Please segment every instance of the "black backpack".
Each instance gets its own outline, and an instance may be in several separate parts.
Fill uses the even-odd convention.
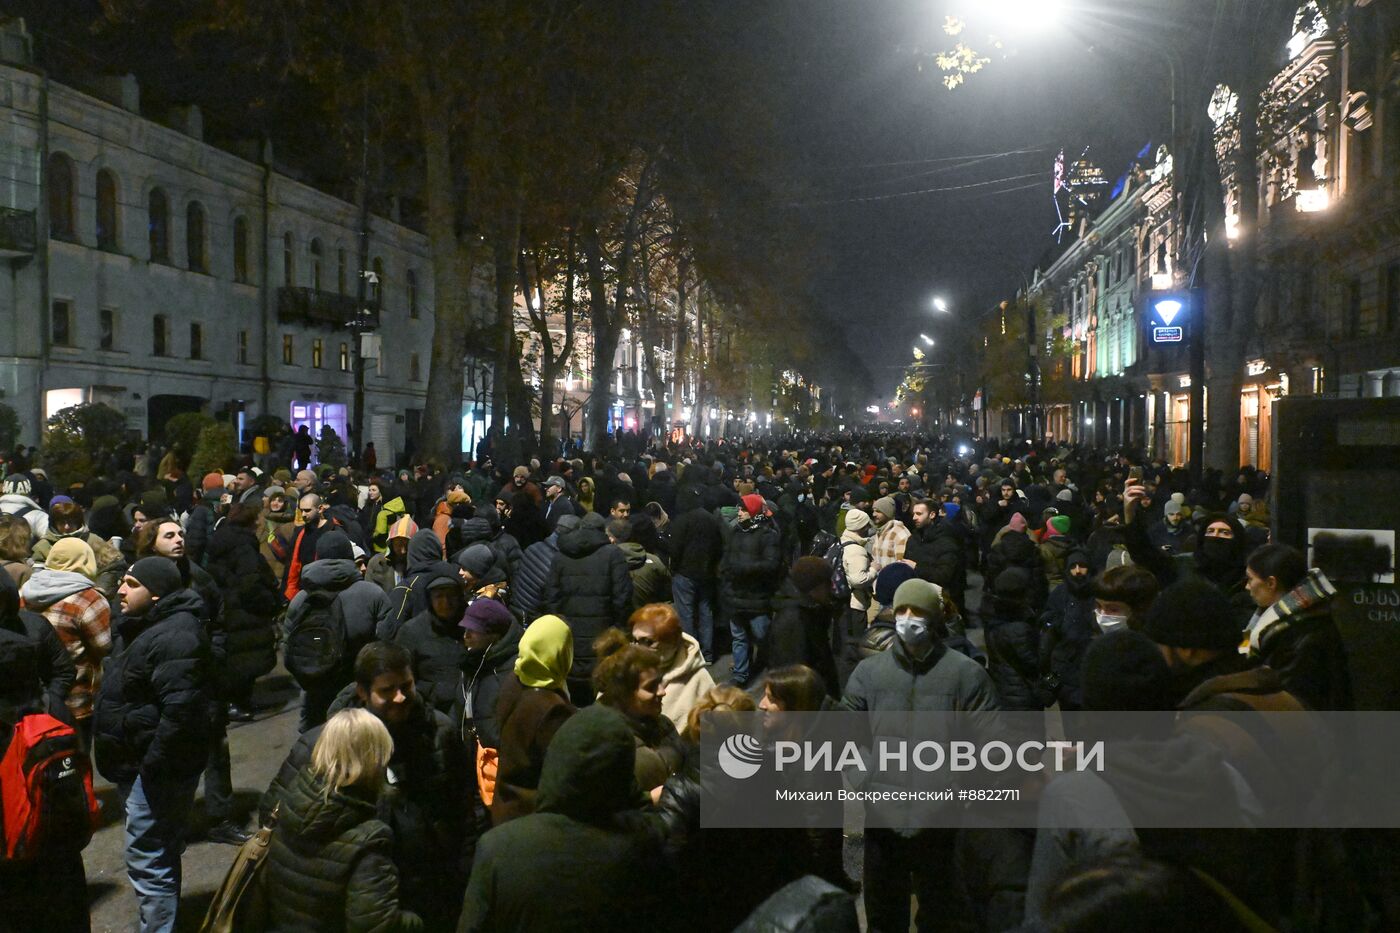
[[[346,625],[342,607],[337,593],[320,590],[305,591],[305,606],[294,627],[288,632],[284,646],[284,665],[300,686],[322,683],[329,677],[342,672],[346,655]]]

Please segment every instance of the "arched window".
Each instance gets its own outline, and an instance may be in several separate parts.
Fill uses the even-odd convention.
[[[295,283],[294,244],[293,235],[289,232],[285,232],[283,238],[283,251],[284,285],[291,288]]]
[[[313,238],[310,243],[309,248],[311,259],[311,287],[319,292],[322,286],[322,263],[323,253],[322,244],[319,238]]]
[[[157,188],[151,191],[148,200],[148,233],[150,256],[151,261],[164,263],[169,261],[169,206],[167,197],[161,189]]]
[[[65,154],[55,153],[50,156],[48,163],[50,236],[54,238],[71,240],[75,239],[75,176],[72,162]]]
[[[194,272],[208,272],[206,241],[205,211],[198,202],[192,202],[187,206],[186,225],[186,244],[188,268]]]
[[[247,218],[239,217],[234,220],[233,231],[233,272],[235,282],[246,283],[250,282],[249,273],[249,235]]]
[[[406,273],[406,286],[410,318],[415,319],[419,317],[418,298],[416,270],[410,269]]]
[[[375,258],[372,263],[372,268],[376,281],[372,282],[368,294],[371,302],[378,305],[382,303],[382,297],[387,286],[384,264],[382,258]]]
[[[117,193],[117,185],[115,176],[110,170],[102,169],[96,173],[96,239],[99,250],[115,251],[119,250]]]

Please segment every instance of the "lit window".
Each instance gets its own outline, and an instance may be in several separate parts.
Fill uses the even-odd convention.
[[[348,343],[342,342],[339,347],[339,367],[342,372],[348,372],[350,369],[350,362],[349,347]]]
[[[320,338],[314,338],[312,346],[312,366],[317,369],[322,368],[323,362],[323,340]]]

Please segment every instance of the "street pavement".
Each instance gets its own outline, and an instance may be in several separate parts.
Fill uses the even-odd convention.
[[[280,666],[259,682],[255,701],[260,710],[253,723],[231,724],[229,732],[232,780],[239,812],[248,816],[245,828],[252,829],[258,799],[269,784],[298,736],[299,690]],[[93,933],[127,933],[135,928],[136,900],[125,873],[123,828],[115,786],[97,776],[95,788],[103,807],[104,823],[84,853]],[[201,787],[191,822],[192,839],[183,856],[183,889],[179,930],[197,931],[210,900],[222,881],[235,853],[235,847],[199,840],[206,826]],[[845,857],[848,874],[860,879],[862,866],[861,813],[849,813]],[[981,577],[970,573],[966,614],[974,620],[981,596]],[[725,654],[710,669],[720,683],[729,677],[731,658]],[[969,627],[968,635],[980,648],[983,644],[982,629]]]

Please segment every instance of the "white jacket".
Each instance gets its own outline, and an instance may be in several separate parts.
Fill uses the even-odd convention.
[[[22,515],[30,526],[33,535],[36,540],[43,537],[49,530],[49,519],[47,513],[33,500],[26,496],[13,494],[0,496],[0,512],[13,515]]]

